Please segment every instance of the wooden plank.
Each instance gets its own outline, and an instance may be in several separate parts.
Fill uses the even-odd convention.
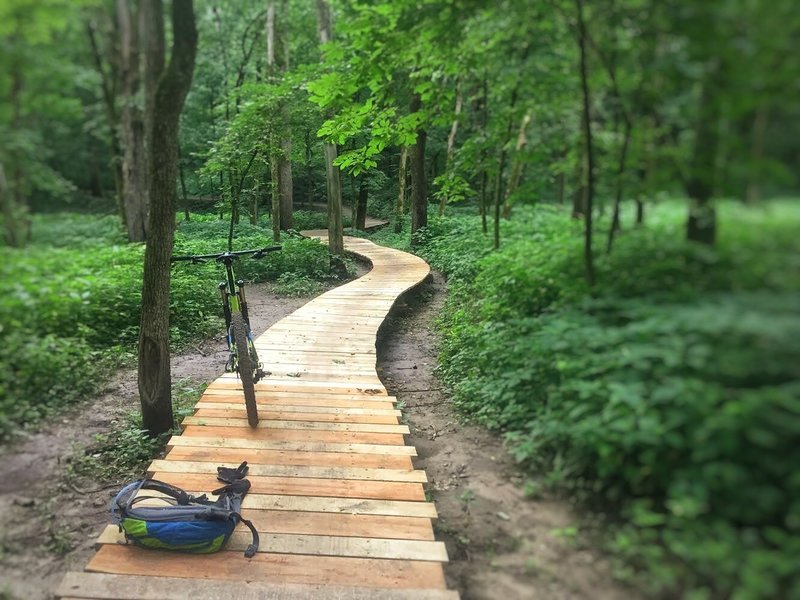
[[[410,431],[407,425],[397,425],[362,423],[346,423],[306,421],[271,420],[261,420],[258,425],[258,429],[273,429],[306,430],[371,433],[408,435]],[[183,419],[182,425],[186,426],[190,425],[203,426],[244,427],[251,428],[246,420],[239,419],[210,417],[206,418],[189,416]]]
[[[174,446],[167,454],[167,460],[207,461],[219,463],[240,463],[245,460],[251,465],[261,464],[266,465],[356,468],[412,469],[413,465],[407,451],[415,451],[413,447],[402,447],[404,454],[391,454],[367,451],[357,445],[323,445],[335,451],[303,451],[231,448],[200,446]],[[392,446],[375,446],[368,449],[393,450]],[[354,449],[363,450],[360,452],[346,452]]]
[[[248,476],[275,476],[302,478],[321,478],[351,480],[396,481],[427,483],[426,471],[418,470],[385,469],[375,468],[349,468],[302,466],[248,464],[249,468]],[[175,473],[207,473],[216,476],[218,466],[223,466],[218,462],[183,461],[179,460],[153,460],[148,468],[148,473],[152,475],[156,471]],[[228,466],[236,468],[237,464],[228,463]]]
[[[398,416],[393,414],[356,414],[347,412],[341,413],[300,411],[296,412],[283,410],[277,411],[265,408],[258,411],[259,419],[263,421],[292,421],[372,424],[398,424]],[[246,408],[242,405],[231,408],[211,408],[197,407],[193,417],[197,419],[208,419],[241,420],[247,422]]]
[[[382,386],[372,385],[366,385],[360,386],[347,382],[329,384],[322,382],[290,380],[290,379],[273,382],[262,380],[254,386],[256,392],[287,392],[304,393],[311,392],[327,394],[337,394],[379,396],[388,396],[387,391]],[[211,383],[206,390],[242,390],[241,382],[219,380]]]
[[[336,556],[360,558],[378,558],[398,560],[413,560],[439,562],[448,562],[447,552],[444,544],[439,542],[377,538],[348,537],[317,535],[278,534],[259,531],[259,552],[283,554],[296,554],[316,556]],[[241,523],[225,545],[225,550],[244,551],[252,541],[252,534]],[[96,542],[97,545],[110,544],[126,544],[125,534],[115,525],[108,525],[103,531]]]
[[[414,482],[392,482],[369,480],[350,480],[323,478],[306,478],[267,476],[248,476],[251,486],[248,497],[255,494],[371,499],[380,500],[426,501],[422,484]],[[153,478],[184,489],[211,491],[222,485],[214,475],[201,473],[178,473],[156,471]]]
[[[349,587],[276,583],[239,580],[233,589],[229,581],[212,579],[192,580],[176,577],[155,577],[98,573],[84,573],[68,572],[57,589],[55,594],[63,600],[70,598],[100,600],[230,600],[234,588],[236,600],[458,600],[458,593],[441,589],[385,589],[378,592],[372,587]]]
[[[398,433],[369,433],[345,431],[307,431],[296,429],[255,429],[251,428],[195,425],[189,425],[183,431],[183,436],[198,437],[227,437],[251,440],[259,440],[286,443],[282,447],[288,449],[301,450],[300,446],[287,444],[290,442],[297,443],[362,444],[375,444],[389,446],[403,446],[403,436]]]
[[[322,496],[300,496],[248,493],[242,504],[242,511],[253,510],[293,511],[323,513],[342,513],[392,516],[436,518],[437,514],[433,503],[418,501],[365,499]],[[137,493],[147,497],[138,503],[143,506],[163,506],[161,498],[166,496],[152,489]],[[194,495],[209,494],[209,489],[189,489],[184,490]]]
[[[416,456],[416,449],[411,446],[384,444],[338,443],[316,443],[312,441],[280,442],[268,439],[224,437],[209,437],[186,435],[190,428],[181,436],[172,436],[167,444],[167,448],[182,446],[204,447],[221,449],[226,448],[238,450],[253,449],[288,451],[311,453],[341,453],[364,454]],[[254,434],[259,432],[252,431],[249,433]],[[242,455],[248,454],[242,451]],[[202,432],[207,434],[208,430]]]
[[[194,555],[190,557],[175,553],[142,549],[130,546],[104,545],[89,562],[87,571],[137,575],[182,577],[196,579],[222,579],[239,582],[246,581],[268,582],[274,584],[295,583],[329,585],[351,585],[387,588],[445,588],[442,566],[433,562],[290,555],[260,553],[246,561],[240,552],[224,551],[209,555]]]
[[[309,390],[291,391],[256,390],[255,391],[257,402],[262,399],[286,400],[305,399],[332,399],[344,401],[350,400],[362,402],[372,401],[381,402],[397,402],[397,397],[375,393],[341,394],[330,394],[322,392],[317,392]],[[202,396],[226,396],[230,397],[234,395],[239,398],[243,398],[242,394],[231,390],[207,388],[204,392]]]
[[[339,401],[338,405],[323,406],[311,405],[299,405],[284,403],[261,401],[256,400],[258,406],[264,406],[266,411],[272,410],[287,413],[319,413],[343,415],[366,415],[401,416],[401,411],[393,408],[392,403],[385,403],[381,405],[364,403],[355,407],[350,405],[345,401]],[[205,401],[201,399],[195,406],[196,410],[207,409],[228,410],[241,412],[246,410],[242,399],[236,402],[212,401]]]

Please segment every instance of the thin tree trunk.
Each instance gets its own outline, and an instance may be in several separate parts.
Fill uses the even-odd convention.
[[[716,236],[716,214],[712,200],[714,191],[713,184],[718,145],[717,132],[718,123],[712,103],[710,82],[705,82],[700,97],[699,120],[696,129],[696,140],[690,167],[690,175],[685,186],[690,199],[690,207],[686,228],[688,240],[713,246]]]
[[[405,210],[406,185],[407,181],[407,169],[408,147],[404,145],[401,149],[399,164],[398,179],[399,192],[395,206],[395,232],[398,233],[402,232],[403,217]]]
[[[138,21],[130,11],[130,3],[125,0],[117,0],[117,15],[119,27],[121,54],[120,66],[122,85],[122,127],[121,132],[123,152],[122,170],[125,223],[128,239],[133,242],[140,242],[146,240],[148,223],[147,212],[148,181],[145,148],[145,123],[141,108],[138,105],[137,96],[141,87],[140,74],[140,59]]]
[[[560,172],[557,177],[558,187],[558,203],[563,205],[565,198],[565,174],[562,172]]]
[[[615,199],[612,216],[612,222],[609,229],[606,248],[606,252],[610,253],[612,249],[615,236],[620,229],[620,210],[624,187],[624,180],[626,165],[626,160],[631,137],[632,128],[632,124],[626,115],[623,136],[623,142],[620,154],[619,163],[617,174],[616,191]]]
[[[342,200],[340,170],[334,163],[338,155],[336,145],[326,141],[324,145],[324,153],[326,168],[328,207],[328,236],[329,250],[334,257],[344,254],[342,215]],[[317,0],[317,8],[320,44],[327,44],[332,38],[332,23],[330,7],[325,0]]]
[[[510,177],[508,188],[505,194],[503,214],[504,218],[509,218],[512,207],[511,208],[510,198],[518,188],[521,179],[524,162],[520,155],[527,143],[527,129],[532,119],[531,113],[527,112],[521,122],[515,149],[515,157]]]
[[[587,36],[583,12],[583,0],[575,0],[578,16],[578,36],[580,59],[580,72],[583,106],[583,122],[587,164],[586,177],[586,196],[584,220],[584,257],[588,286],[594,286],[595,280],[594,261],[592,243],[594,184],[594,158],[590,110],[591,102],[588,80],[588,74],[586,50],[586,44]]]
[[[480,154],[481,174],[480,208],[479,206],[482,222],[482,230],[484,235],[488,235],[488,220],[487,216],[488,208],[488,174],[486,168],[486,149],[485,142]],[[480,130],[485,141],[488,121],[488,74],[484,72],[482,87],[482,100]]]
[[[179,177],[183,202],[184,208],[184,217],[186,222],[190,222],[190,211],[189,200],[186,187],[184,173],[184,168],[182,158],[182,154],[179,145],[178,152],[178,159]]]
[[[453,120],[448,138],[445,171],[448,177],[452,177],[452,164],[455,142],[459,124],[459,118],[462,110],[463,100],[461,89],[457,89],[456,101]],[[439,208],[439,217],[444,215],[448,198],[444,195],[441,196]]]
[[[280,140],[273,147],[270,157],[270,163],[275,162],[277,170],[277,190],[280,209],[280,230],[287,230],[293,228],[293,186],[291,160],[292,139],[289,123],[289,106],[283,103],[276,109],[280,117]],[[287,40],[287,29],[285,25],[286,3],[281,1],[279,8],[276,1],[269,1],[267,9],[266,35],[267,39],[267,68],[270,79],[277,80],[279,74],[288,68],[288,60],[289,50]]]
[[[417,131],[417,139],[410,152],[411,171],[411,214],[412,218],[411,227],[412,236],[418,230],[427,225],[427,184],[425,166],[425,149],[427,134],[426,130],[421,127]],[[409,113],[418,112],[421,108],[421,97],[417,94],[413,94]]]
[[[359,192],[358,197],[355,221],[355,227],[360,230],[366,230],[366,218],[368,199],[368,188],[366,182],[366,176],[362,175],[360,178]]]
[[[763,101],[757,108],[753,121],[751,136],[750,170],[748,183],[745,198],[747,203],[755,203],[760,201],[762,196],[761,185],[761,162],[763,158],[766,134],[769,117],[769,106]]]
[[[0,211],[2,212],[4,225],[4,239],[7,245],[11,247],[19,247],[21,244],[18,235],[14,202],[6,178],[4,168],[2,163],[0,163]]]
[[[153,199],[149,216],[149,236],[145,250],[138,360],[138,385],[142,409],[143,427],[153,436],[169,431],[174,425],[172,409],[169,338],[169,294],[171,269],[170,262],[174,239],[179,122],[180,114],[192,80],[197,44],[197,34],[192,0],[172,0],[172,21],[173,41],[170,61],[164,72],[160,74],[154,96],[150,156],[150,194]],[[141,0],[148,3],[154,19],[163,19],[162,0]],[[159,44],[149,36],[151,43]]]
[[[124,227],[126,220],[126,215],[124,205],[122,165],[122,153],[119,136],[120,120],[116,104],[118,74],[113,67],[115,61],[111,61],[109,71],[105,68],[97,39],[96,24],[90,20],[87,24],[87,32],[95,66],[100,78],[107,125],[110,131],[109,146],[111,150],[110,166],[112,171],[115,189],[115,195],[118,213]],[[109,33],[116,36],[117,31]]]
[[[271,192],[271,217],[272,223],[273,241],[277,242],[280,241],[281,231],[281,217],[280,190],[279,181],[280,175],[277,157],[273,155],[270,160]]]

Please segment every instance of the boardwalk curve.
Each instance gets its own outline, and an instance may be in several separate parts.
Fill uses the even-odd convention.
[[[249,533],[240,525],[224,552],[198,556],[141,549],[124,543],[115,527],[106,527],[97,542],[98,549],[83,572],[68,572],[55,594],[58,598],[165,600],[214,598],[312,600],[456,600],[459,594],[447,590],[442,565],[448,558],[443,542],[435,541],[431,520],[436,517],[435,506],[424,498],[425,472],[413,468],[414,447],[405,445],[403,436],[409,432],[375,370],[377,331],[399,296],[425,279],[430,267],[414,255],[378,246],[364,239],[346,237],[346,249],[370,261],[374,267],[365,275],[318,297],[274,325],[256,340],[259,356],[271,374],[255,386],[261,421],[257,430],[248,426],[241,388],[234,374],[224,374],[209,385],[191,416],[184,419],[182,435],[170,438],[167,456],[150,464],[150,475],[193,492],[207,492],[217,487],[216,466],[249,462],[252,487],[243,504],[243,514],[254,522],[262,540],[258,554],[248,561],[241,553],[249,542]]]

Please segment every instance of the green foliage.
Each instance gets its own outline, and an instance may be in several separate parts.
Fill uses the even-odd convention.
[[[300,275],[293,273],[285,273],[279,276],[273,287],[274,292],[280,296],[295,297],[308,297],[317,295],[324,289],[320,283],[304,275]]]
[[[794,473],[800,454],[796,441],[800,435],[800,286],[797,236],[800,211],[789,201],[753,211],[731,203],[721,206],[724,226],[718,249],[712,250],[681,242],[682,210],[670,203],[651,213],[650,228],[623,232],[613,254],[597,258],[599,285],[591,296],[580,271],[580,227],[557,210],[518,211],[515,220],[504,224],[504,246],[492,254],[474,216],[435,219],[418,237],[420,254],[448,275],[451,294],[439,320],[443,332],[439,373],[453,389],[456,406],[481,423],[506,433],[511,450],[520,462],[546,476],[547,481],[586,499],[598,497],[617,509],[624,524],[613,528],[611,546],[620,558],[619,576],[634,577],[639,569],[650,573],[644,584],[650,593],[691,593],[701,597],[783,597],[799,584],[795,567],[800,559],[800,481]]]
[[[34,218],[32,245],[23,251],[0,247],[0,431],[0,440],[8,436],[19,426],[33,424],[57,408],[94,394],[111,366],[129,359],[138,337],[143,252],[143,245],[122,244],[120,229],[112,217],[60,214]],[[173,266],[171,288],[171,342],[177,349],[198,338],[219,330],[223,323],[216,283],[224,277],[220,266],[213,262],[202,264]],[[318,282],[332,278],[327,248],[317,241],[287,237],[282,243],[283,249],[260,260],[241,259],[236,265],[237,273],[248,282],[275,280],[287,272],[303,285],[295,285],[293,294],[318,288]],[[198,218],[177,227],[175,254],[193,254],[221,252],[227,248],[228,223],[219,220]],[[234,240],[237,248],[258,248],[272,243],[264,229],[248,225],[237,226]]]

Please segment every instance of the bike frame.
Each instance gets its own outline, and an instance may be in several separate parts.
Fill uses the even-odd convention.
[[[250,255],[251,258],[257,259],[261,258],[268,252],[280,250],[282,246],[270,246],[261,249],[237,251],[229,251],[219,254],[193,255],[188,256],[172,257],[172,262],[187,261],[197,264],[212,259],[224,265],[226,277],[218,286],[221,297],[226,327],[227,341],[230,354],[230,358],[226,367],[231,371],[238,372],[238,355],[231,328],[232,314],[241,313],[247,329],[247,335],[248,349],[251,353],[257,367],[256,380],[262,376],[262,369],[258,361],[249,320],[249,316],[243,280],[235,278],[233,264],[241,256]]]

